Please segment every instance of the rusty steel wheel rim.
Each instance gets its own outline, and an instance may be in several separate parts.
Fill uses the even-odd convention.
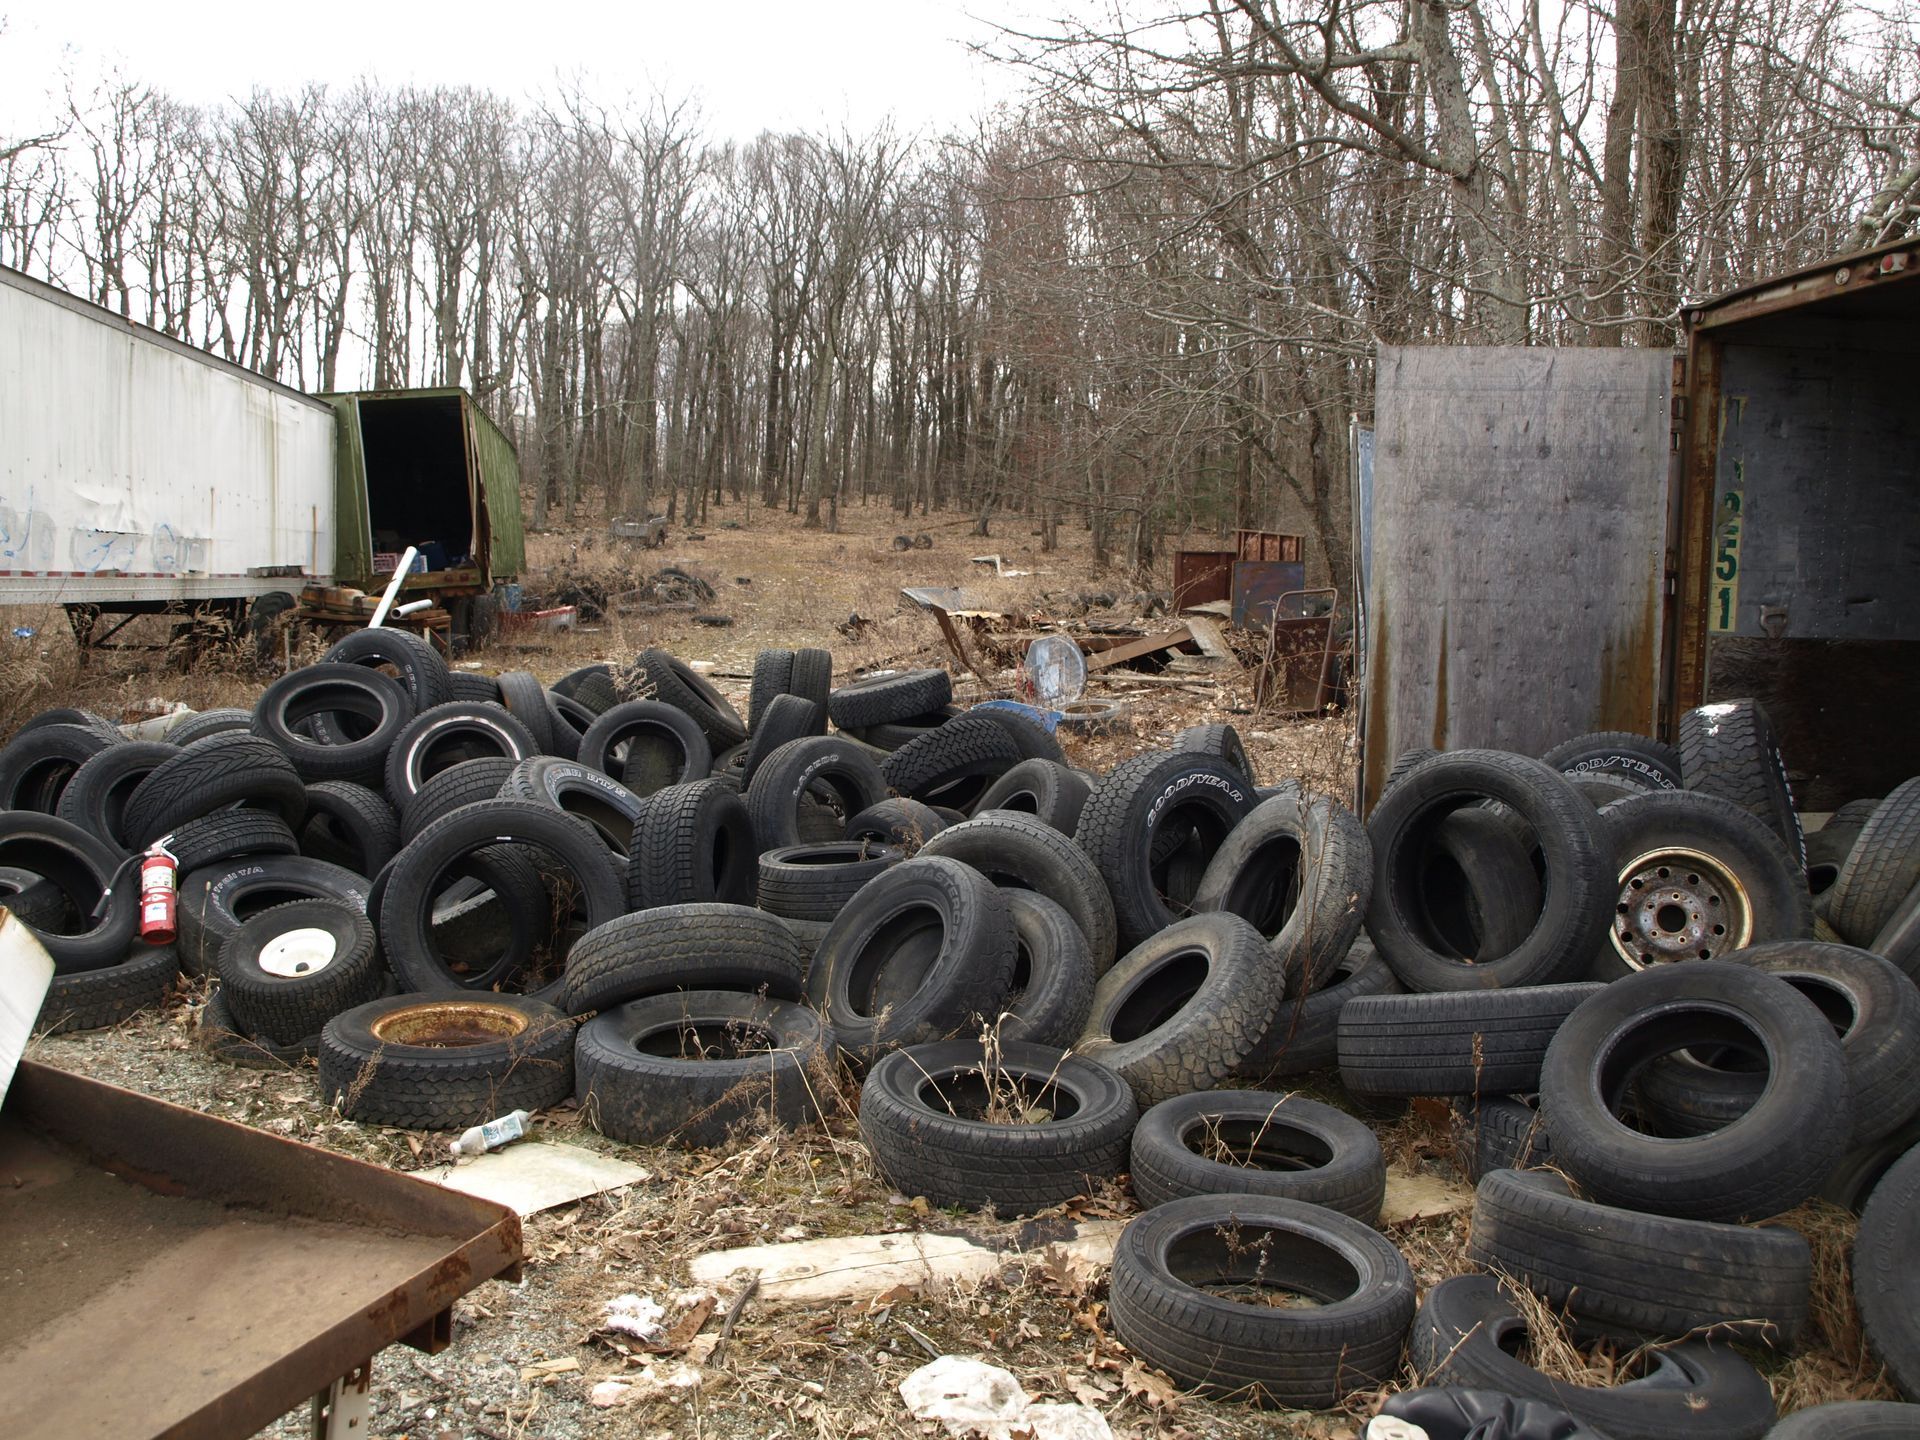
[[[528,1029],[528,1017],[516,1009],[486,1002],[452,999],[418,1003],[400,1008],[378,1018],[369,1027],[375,1038],[383,1043],[439,1048],[493,1044],[516,1038]]]
[[[1717,959],[1747,946],[1753,934],[1753,905],[1744,883],[1722,861],[1702,851],[1684,847],[1664,847],[1638,855],[1621,867],[1619,895],[1609,934],[1615,953],[1632,969],[1691,959]]]

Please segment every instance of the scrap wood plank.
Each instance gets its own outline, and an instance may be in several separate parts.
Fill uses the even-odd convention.
[[[1185,622],[1194,640],[1206,658],[1222,668],[1241,669],[1239,659],[1226,641],[1218,621],[1210,617],[1199,615],[1189,615]]]
[[[759,1272],[761,1293],[770,1300],[803,1301],[874,1297],[896,1288],[983,1281],[1024,1256],[1037,1258],[1058,1250],[1070,1264],[1105,1265],[1111,1261],[1113,1245],[1125,1222],[1117,1220],[1083,1220],[1073,1225],[1071,1237],[1024,1252],[1012,1248],[997,1249],[964,1236],[911,1231],[839,1237],[711,1251],[693,1257],[689,1269],[696,1284],[718,1286],[740,1269]]]
[[[1086,656],[1086,667],[1090,672],[1099,670],[1193,642],[1191,628],[1184,624],[1179,629],[1161,634],[1145,636]]]

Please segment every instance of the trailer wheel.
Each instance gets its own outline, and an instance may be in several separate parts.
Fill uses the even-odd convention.
[[[291,623],[288,613],[297,607],[294,597],[289,592],[269,592],[255,598],[248,608],[245,622],[247,634],[252,646],[256,665],[262,669],[271,668],[278,659],[281,636]]]

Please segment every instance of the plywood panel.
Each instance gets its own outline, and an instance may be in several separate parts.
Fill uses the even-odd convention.
[[[1534,755],[1575,734],[1598,729],[1650,731],[1656,719],[1665,559],[1671,357],[1653,350],[1383,347],[1378,360],[1366,628],[1364,793],[1370,803],[1396,755],[1412,747],[1494,747]]]

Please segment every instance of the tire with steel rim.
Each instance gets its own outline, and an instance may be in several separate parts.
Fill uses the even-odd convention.
[[[349,903],[327,899],[304,899],[270,907],[246,919],[222,944],[215,963],[232,1015],[247,1032],[286,1047],[318,1033],[332,1016],[377,997],[385,978],[374,927],[364,912]]]
[[[1764,822],[1730,801],[1692,791],[1654,791],[1609,804],[1599,813],[1610,849],[1615,901],[1606,941],[1594,960],[1593,978],[1608,979],[1665,962],[1722,959],[1753,944],[1812,936],[1813,906],[1798,866],[1780,839]]]
[[[403,994],[366,1003],[335,1016],[322,1030],[319,1054],[322,1097],[349,1119],[410,1129],[461,1130],[518,1109],[537,1111],[564,1100],[573,1088],[574,1023],[551,1006],[524,996]]]

